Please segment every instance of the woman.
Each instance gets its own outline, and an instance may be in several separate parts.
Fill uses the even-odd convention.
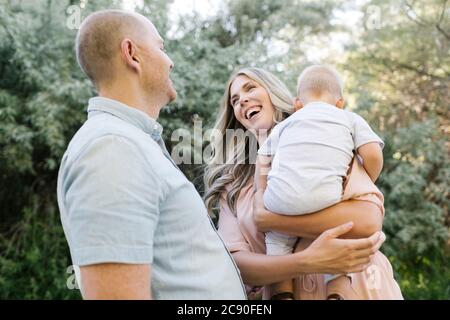
[[[384,240],[384,234],[376,232],[381,229],[383,215],[374,203],[363,201],[347,200],[314,214],[299,216],[282,216],[269,213],[261,205],[261,193],[254,193],[253,185],[256,151],[252,146],[262,143],[267,136],[267,131],[294,111],[292,103],[293,99],[285,85],[271,73],[257,68],[245,68],[233,75],[228,82],[215,127],[223,138],[229,128],[238,133],[240,129],[252,132],[245,140],[236,137],[213,141],[214,149],[214,157],[206,169],[205,178],[206,191],[204,200],[210,213],[219,204],[219,232],[240,269],[244,281],[249,287],[249,299],[256,295],[258,286],[267,286],[263,292],[263,299],[271,297],[268,285],[282,280],[294,278],[294,299],[325,299],[327,295],[322,273],[352,273],[352,292],[334,292],[346,299],[402,299],[401,293],[393,277],[392,269],[387,259],[378,250]],[[257,230],[256,220],[261,231],[274,230],[299,236],[301,239],[293,255],[273,257],[265,255],[264,234]],[[356,163],[347,181],[347,194],[349,185],[358,187],[366,174]],[[255,210],[257,216],[253,217],[253,205],[256,195]],[[363,239],[336,239],[338,236]],[[342,225],[353,221],[353,225]]]

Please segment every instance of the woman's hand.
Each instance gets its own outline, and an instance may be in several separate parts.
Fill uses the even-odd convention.
[[[255,224],[258,230],[262,232],[266,232],[269,231],[270,219],[274,214],[269,211],[264,207],[264,203],[263,199],[264,189],[259,189],[261,190],[257,190],[254,196],[253,205],[253,216]]]
[[[383,232],[377,232],[368,238],[358,239],[338,239],[338,237],[348,232],[353,227],[353,223],[351,222],[328,230],[324,232],[307,248],[303,251],[295,254],[301,255],[301,261],[303,273],[326,273],[335,274],[360,272],[366,269],[369,265],[371,261],[371,257],[376,253],[384,242],[386,237]]]

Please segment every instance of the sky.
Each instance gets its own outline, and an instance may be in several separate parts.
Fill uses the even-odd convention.
[[[201,17],[206,18],[215,14],[220,10],[223,1],[219,0],[175,0],[171,6],[171,16],[172,24],[175,26],[180,16],[196,12]],[[349,41],[348,34],[340,33],[332,33],[331,37],[328,41],[326,46],[322,46],[323,40],[313,39],[302,44],[307,47],[306,55],[311,62],[318,62],[327,56],[330,52],[339,53],[344,50],[344,44]],[[334,19],[330,22],[337,25],[344,25],[356,28],[362,25],[362,20],[364,15],[358,8],[367,0],[355,0],[348,2],[344,10],[336,11]],[[142,0],[123,0],[124,5],[124,9],[131,10],[142,4]],[[288,49],[280,43],[276,44],[277,50],[281,53]],[[169,31],[169,35],[175,33],[176,26],[173,30]]]
[[[215,14],[220,7],[221,0],[175,0],[171,7],[171,12],[174,12],[176,17],[186,14],[196,12],[202,17],[207,17]],[[132,10],[143,1],[141,0],[124,0],[124,9]]]

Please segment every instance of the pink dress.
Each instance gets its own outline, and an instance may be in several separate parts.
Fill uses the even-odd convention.
[[[247,251],[256,253],[265,254],[265,242],[264,233],[258,231],[254,223],[252,214],[253,196],[253,184],[249,184],[241,190],[237,205],[237,217],[232,213],[225,201],[221,201],[218,230],[228,249],[231,253],[239,251]],[[363,272],[350,274],[352,281],[352,292],[342,292],[334,291],[339,293],[346,299],[382,300],[395,299],[403,299],[400,289],[394,278],[392,267],[386,256],[379,251],[374,256],[371,265]],[[359,161],[353,161],[351,171],[345,184],[343,199],[354,199],[373,202],[378,205],[384,215],[383,200],[383,195],[368,176]],[[323,274],[303,274],[294,279],[294,295],[297,300],[323,300],[327,297]],[[302,239],[297,246],[296,251],[299,251],[308,246],[311,241],[307,239]],[[253,288],[247,285],[249,299],[258,294],[259,288]],[[262,289],[262,298],[267,299],[271,296],[268,285]]]

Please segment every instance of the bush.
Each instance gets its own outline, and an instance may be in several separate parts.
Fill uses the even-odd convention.
[[[70,255],[60,222],[59,215],[53,203],[39,204],[39,200],[35,197],[33,207],[24,208],[23,219],[16,224],[5,234],[0,238],[0,276],[0,298],[5,299],[81,299],[79,290],[70,290],[67,284],[71,285],[73,276],[68,268],[71,264]]]

